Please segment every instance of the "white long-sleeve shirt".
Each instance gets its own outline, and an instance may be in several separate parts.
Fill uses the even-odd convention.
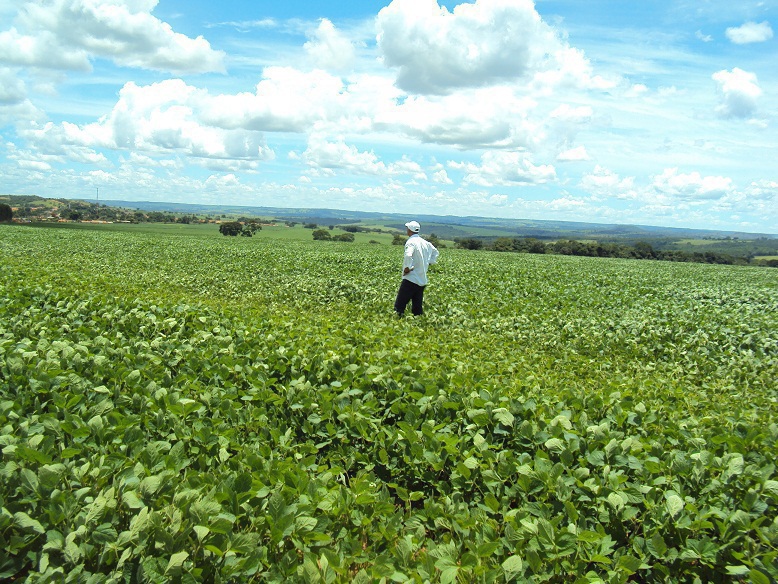
[[[419,234],[414,234],[408,238],[405,244],[403,266],[403,273],[407,267],[411,270],[402,277],[420,286],[426,286],[428,282],[427,271],[430,264],[436,263],[440,252],[431,243],[424,239]]]

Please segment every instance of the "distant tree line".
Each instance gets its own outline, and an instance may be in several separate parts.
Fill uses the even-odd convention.
[[[677,250],[657,250],[649,242],[639,241],[632,244],[623,243],[591,242],[571,240],[560,240],[548,243],[533,237],[521,238],[500,237],[490,242],[475,238],[460,238],[455,240],[455,247],[462,249],[541,254],[551,254],[611,258],[638,259],[650,259],[664,261],[738,265],[764,265],[778,268],[778,260],[753,260],[747,257],[740,257],[727,254],[707,251],[691,253]]]
[[[224,222],[220,224],[219,231],[225,236],[237,236],[252,237],[256,232],[261,230],[261,226],[258,220],[249,219],[244,222],[240,221],[236,221]]]
[[[353,233],[347,232],[340,234],[336,235],[332,235],[329,230],[323,229],[318,229],[312,232],[313,240],[322,241],[337,241],[352,242],[356,239]]]
[[[337,225],[336,227],[346,232],[353,233],[374,233],[378,234],[387,233],[395,233],[395,229],[384,229],[377,227],[368,227],[350,224],[346,225]]]
[[[0,222],[10,222],[13,218],[13,212],[12,208],[8,205],[4,203],[0,203]]]
[[[185,214],[155,211],[143,211],[104,205],[82,200],[54,199],[44,199],[34,196],[14,196],[9,198],[13,207],[13,217],[20,221],[96,221],[138,223],[179,223],[183,224],[206,223],[214,220],[208,217],[199,217],[189,213]]]

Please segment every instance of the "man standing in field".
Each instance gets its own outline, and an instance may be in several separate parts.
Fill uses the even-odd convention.
[[[430,264],[436,263],[439,253],[436,247],[419,235],[420,227],[419,222],[411,221],[405,224],[408,238],[405,244],[403,263],[403,275],[401,284],[397,294],[394,308],[398,315],[402,316],[408,303],[412,301],[412,314],[416,316],[423,314],[422,306],[424,289],[428,282],[427,271]]]

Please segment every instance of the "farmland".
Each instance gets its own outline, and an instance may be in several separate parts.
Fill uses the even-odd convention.
[[[778,578],[778,387],[778,271],[761,268],[444,249],[430,276],[423,317],[397,319],[391,309],[397,285],[400,248],[385,244],[317,242],[261,232],[251,239],[211,236],[200,226],[165,229],[44,229],[0,224],[0,580],[35,582],[380,582],[770,582]]]

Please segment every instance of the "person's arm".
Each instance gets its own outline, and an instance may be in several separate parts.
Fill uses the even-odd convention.
[[[407,275],[411,271],[414,269],[415,263],[414,264],[415,247],[412,245],[406,244],[404,252],[403,265],[403,275]]]

